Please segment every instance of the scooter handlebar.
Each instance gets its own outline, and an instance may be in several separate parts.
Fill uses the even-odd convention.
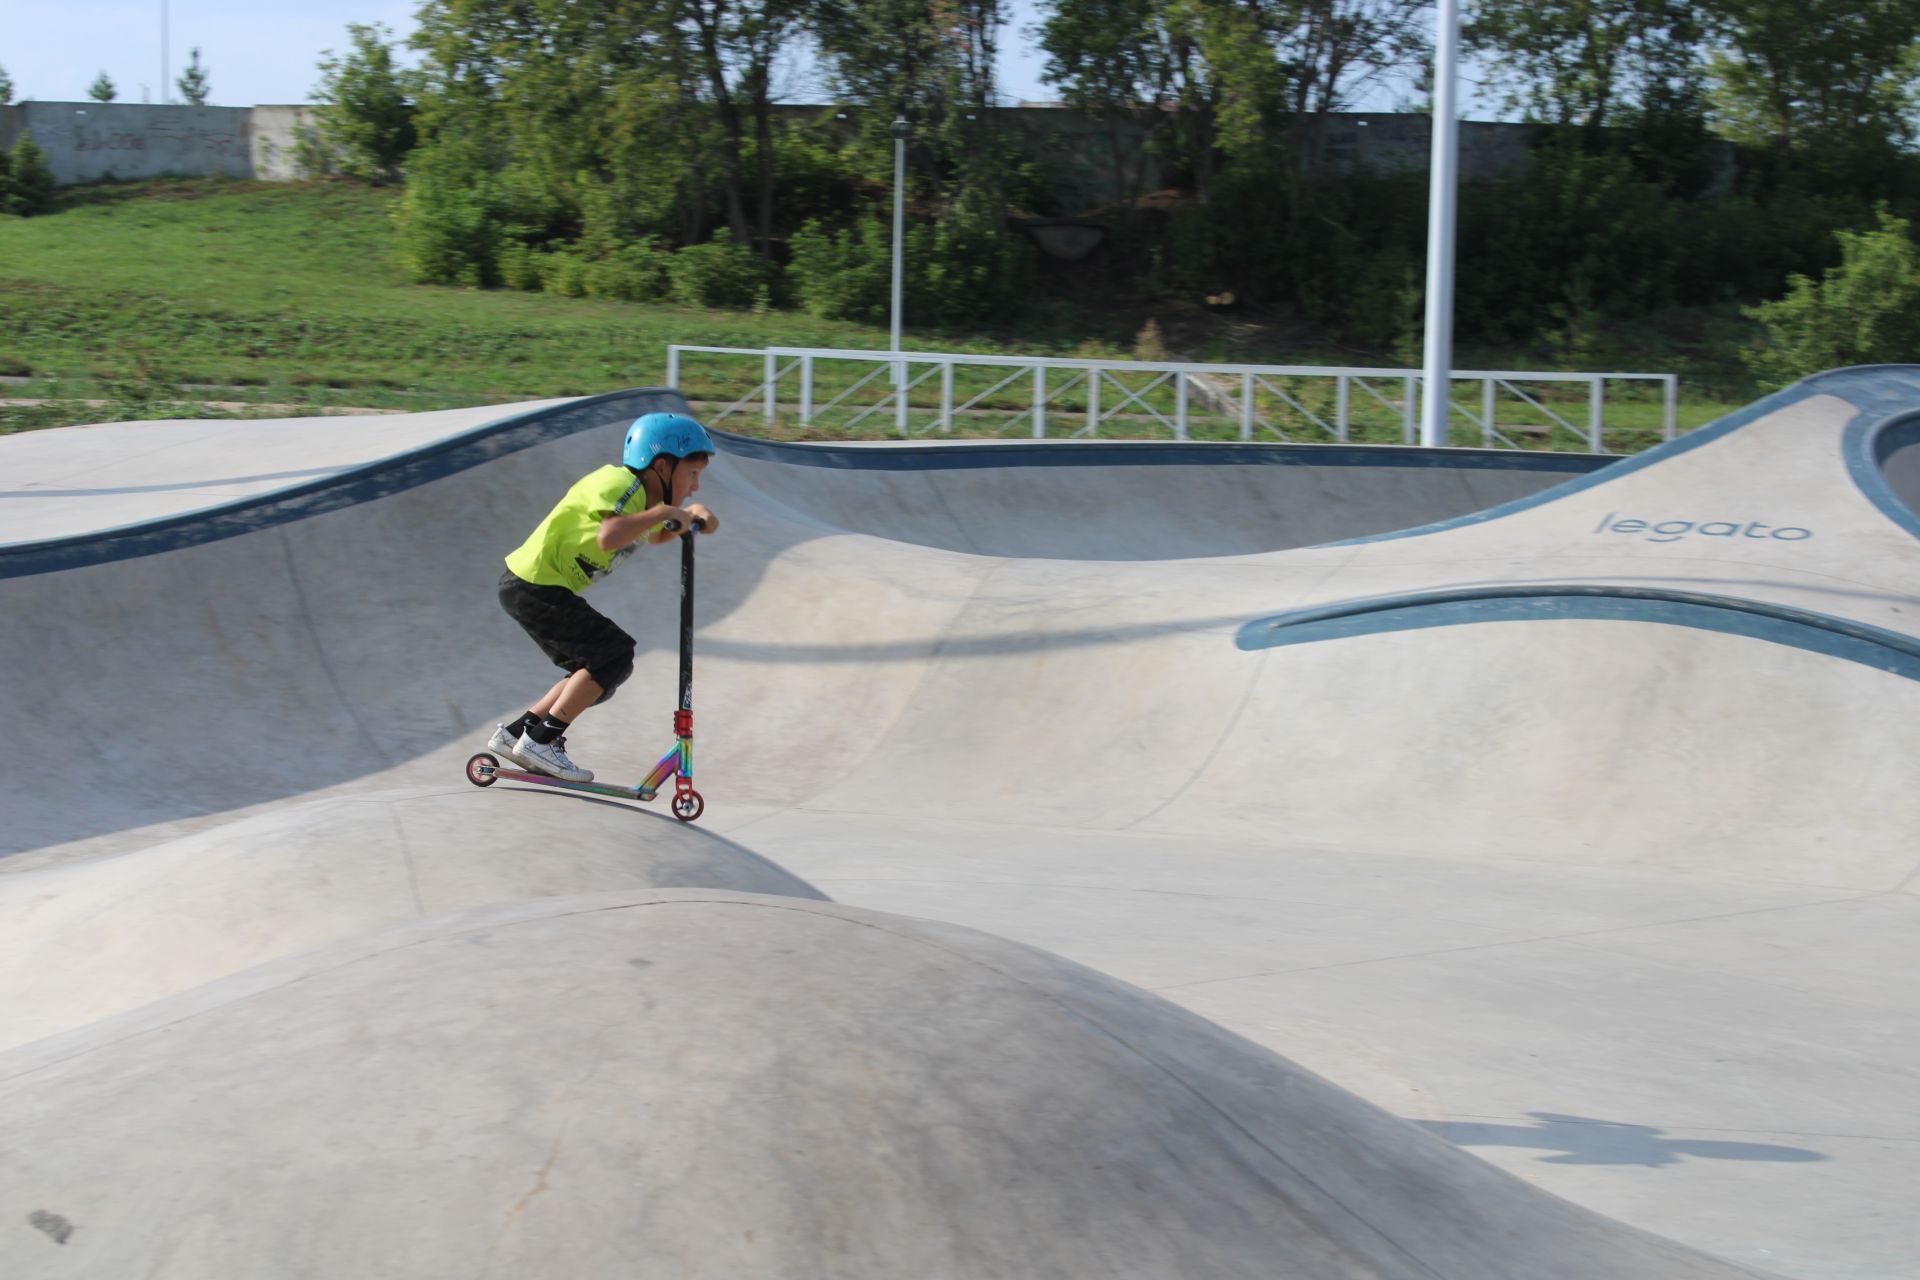
[[[669,532],[680,533],[683,529],[682,522],[676,519],[669,519],[663,522],[662,527]],[[691,522],[693,530],[702,531],[707,527],[705,521],[697,517]]]

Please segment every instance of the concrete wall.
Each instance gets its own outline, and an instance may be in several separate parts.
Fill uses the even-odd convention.
[[[56,183],[63,186],[102,180],[178,176],[250,178],[255,174],[250,145],[252,109],[139,104],[28,102],[0,108],[0,145],[10,147],[26,129],[47,155]]]
[[[286,181],[302,176],[295,165],[298,125],[311,122],[311,105],[272,105],[238,108],[122,104],[29,102],[0,108],[0,147],[9,147],[27,127],[47,153],[58,185],[162,176],[224,176]],[[1112,155],[1117,144],[1130,167],[1140,165],[1138,192],[1154,192],[1168,181],[1157,160],[1139,153],[1145,130],[1138,121],[1124,121],[1114,127],[1072,109],[1048,106],[1021,106],[1001,110],[1001,126],[1041,163],[1068,211],[1093,210],[1118,198]],[[1301,152],[1328,166],[1392,173],[1423,172],[1428,162],[1430,121],[1423,115],[1345,113],[1327,117],[1318,138],[1297,138]],[[1465,181],[1486,180],[1509,172],[1524,160],[1535,126],[1492,123],[1464,123],[1461,132],[1461,172]],[[833,107],[784,107],[778,113],[790,119],[819,118]]]
[[[1067,210],[1088,213],[1122,197],[1113,154],[1118,148],[1134,193],[1150,193],[1168,185],[1169,177],[1157,158],[1140,151],[1148,130],[1139,118],[1107,122],[1065,106],[1026,104],[999,110],[996,123],[1025,151],[1035,157]],[[1431,117],[1416,114],[1338,113],[1325,117],[1318,139],[1311,135],[1312,122],[1303,122],[1292,141],[1298,152],[1322,166],[1387,174],[1425,172],[1430,159]],[[1538,126],[1506,123],[1462,122],[1460,138],[1460,172],[1464,182],[1487,181],[1509,174],[1523,162]],[[793,106],[776,108],[776,114],[791,119],[817,120],[834,112],[832,107]]]
[[[301,126],[312,127],[315,107],[302,105],[261,105],[253,108],[251,115],[251,152],[254,176],[268,181],[291,181],[306,176],[296,165],[298,130]]]

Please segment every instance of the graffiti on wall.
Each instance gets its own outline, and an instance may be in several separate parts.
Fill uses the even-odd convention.
[[[178,128],[156,125],[141,131],[93,129],[77,124],[72,131],[72,148],[79,152],[101,151],[142,153],[152,148],[198,151],[221,157],[245,155],[246,151],[245,137],[239,132],[226,132],[197,128]]]

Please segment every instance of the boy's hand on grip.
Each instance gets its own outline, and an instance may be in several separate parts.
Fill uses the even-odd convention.
[[[688,503],[685,508],[689,520],[696,520],[700,522],[702,532],[709,534],[717,531],[719,524],[717,517],[702,503]]]

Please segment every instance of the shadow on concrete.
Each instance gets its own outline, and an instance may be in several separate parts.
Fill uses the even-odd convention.
[[[1551,1113],[1528,1113],[1535,1122],[1532,1126],[1454,1121],[1414,1121],[1423,1128],[1459,1146],[1490,1146],[1538,1149],[1560,1153],[1541,1159],[1543,1163],[1586,1165],[1632,1165],[1652,1168],[1676,1164],[1687,1158],[1792,1163],[1825,1161],[1832,1157],[1807,1149],[1770,1144],[1665,1137],[1666,1131],[1655,1127]]]

